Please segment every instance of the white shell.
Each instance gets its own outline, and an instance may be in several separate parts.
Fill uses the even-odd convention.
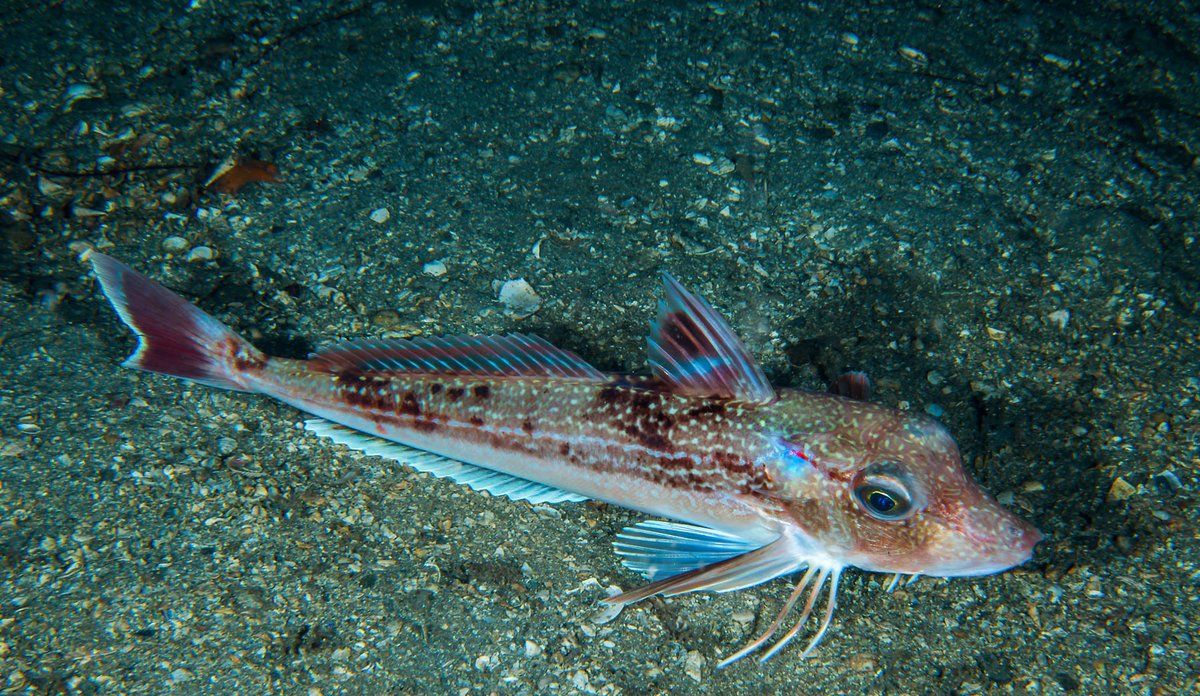
[[[503,283],[499,292],[499,300],[505,307],[507,312],[519,318],[528,316],[539,310],[542,300],[525,279],[520,279],[510,280]]]

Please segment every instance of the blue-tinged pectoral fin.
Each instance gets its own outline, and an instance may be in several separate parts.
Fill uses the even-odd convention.
[[[697,591],[729,592],[754,586],[805,567],[808,561],[797,554],[794,542],[786,537],[781,537],[775,541],[756,549],[728,557],[723,560],[667,577],[631,591],[605,599],[609,604],[629,604],[659,594],[670,596]],[[672,554],[669,550],[666,555],[668,563]]]
[[[656,520],[649,520],[626,528],[619,533],[613,546],[625,566],[654,581],[691,571],[753,551],[762,546],[737,536],[705,527],[681,523]]]

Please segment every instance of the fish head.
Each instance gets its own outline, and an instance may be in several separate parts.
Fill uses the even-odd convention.
[[[999,504],[972,479],[964,468],[957,445],[945,428],[932,419],[855,401],[848,407],[858,413],[841,420],[842,424],[820,434],[804,433],[778,437],[775,458],[767,470],[775,499],[786,511],[784,525],[821,553],[840,563],[875,572],[931,575],[944,577],[982,575],[999,572],[1026,562],[1043,534]]]

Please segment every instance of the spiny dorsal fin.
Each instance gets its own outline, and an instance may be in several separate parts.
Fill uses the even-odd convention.
[[[655,375],[664,381],[673,392],[687,395],[714,397],[752,403],[768,403],[777,398],[761,369],[724,318],[704,299],[689,292],[668,273],[664,272],[665,300],[659,303],[659,312],[648,339],[649,363]]]
[[[606,380],[606,376],[574,353],[556,347],[537,336],[517,334],[499,336],[471,336],[425,337],[410,339],[364,339],[341,342],[325,348],[310,356],[315,368],[323,367],[331,371],[386,371],[494,376],[545,377],[589,380]]]

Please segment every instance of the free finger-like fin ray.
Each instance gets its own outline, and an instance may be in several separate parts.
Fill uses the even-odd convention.
[[[799,632],[807,622],[815,607],[823,586],[828,582],[830,587],[822,622],[800,657],[804,658],[813,650],[823,637],[831,621],[836,604],[836,597],[841,569],[810,566],[772,622],[763,633],[736,652],[719,663],[718,667],[723,668],[737,661],[759,649],[775,635],[802,595],[808,594],[803,610],[791,629],[780,638],[759,658],[759,662],[765,662],[789,643]]]

